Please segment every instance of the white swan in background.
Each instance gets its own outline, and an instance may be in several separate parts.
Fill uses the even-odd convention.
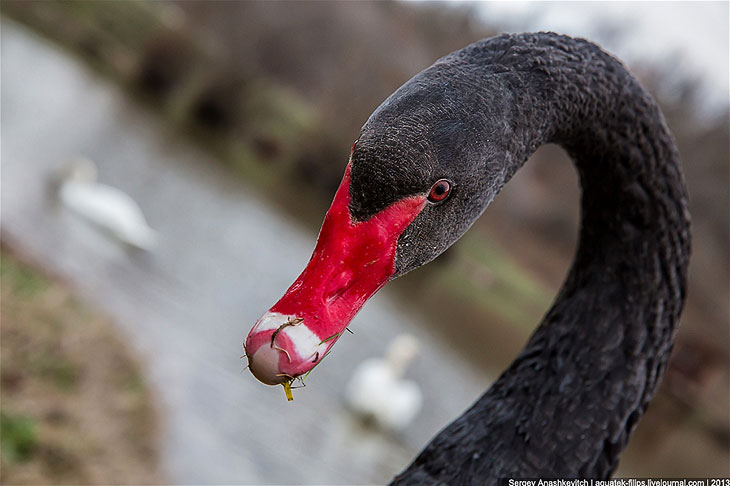
[[[155,247],[157,240],[156,232],[149,227],[139,206],[129,195],[116,188],[97,182],[97,170],[95,164],[87,158],[79,157],[56,174],[53,183],[58,198],[63,205],[90,223],[105,231],[124,243],[139,249],[150,251]]]
[[[385,430],[392,431],[402,430],[409,425],[421,408],[423,400],[421,390],[415,382],[401,379],[410,361],[417,355],[419,346],[415,337],[408,335],[400,335],[392,341],[383,358],[373,358],[363,361],[355,370],[345,390],[345,401],[351,410],[366,420]]]

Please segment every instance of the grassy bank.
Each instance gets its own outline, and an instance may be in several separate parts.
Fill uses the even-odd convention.
[[[0,354],[2,397],[0,405],[0,483],[5,484],[158,484],[163,481],[158,464],[158,425],[151,395],[140,373],[139,365],[107,320],[75,299],[63,285],[47,278],[3,249],[0,262],[0,292],[1,300]]]

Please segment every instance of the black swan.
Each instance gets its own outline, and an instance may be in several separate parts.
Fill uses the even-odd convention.
[[[690,240],[687,198],[677,150],[656,103],[619,61],[590,42],[550,33],[503,35],[477,42],[442,58],[399,88],[370,116],[353,148],[342,183],[326,216],[310,264],[279,301],[254,325],[245,344],[251,372],[265,384],[288,384],[319,363],[366,300],[390,280],[432,260],[450,246],[472,225],[508,180],[542,143],[560,144],[575,162],[582,187],[580,236],[572,267],[553,305],[516,360],[471,408],[440,432],[407,469],[395,478],[394,484],[484,484],[498,478],[531,477],[608,477],[616,469],[618,458],[664,373],[685,296]]]

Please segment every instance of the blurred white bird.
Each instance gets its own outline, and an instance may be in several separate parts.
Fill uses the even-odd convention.
[[[129,195],[116,188],[97,182],[97,169],[93,162],[86,158],[80,157],[56,173],[53,183],[56,194],[63,205],[87,221],[107,232],[124,243],[136,248],[148,251],[153,249],[157,240],[156,232],[149,227],[139,206]]]
[[[394,431],[403,429],[409,425],[421,408],[423,399],[419,386],[415,382],[401,379],[408,364],[418,353],[418,342],[415,337],[408,335],[400,335],[393,340],[383,358],[373,358],[363,361],[355,370],[345,390],[345,399],[349,408],[359,416],[385,430]]]

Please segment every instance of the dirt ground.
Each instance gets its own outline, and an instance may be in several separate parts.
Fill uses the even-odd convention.
[[[159,465],[159,427],[153,398],[140,373],[140,365],[107,320],[75,299],[64,286],[41,275],[3,248],[0,262],[1,304],[0,309],[0,385],[1,453],[0,484],[159,484],[164,482]]]

